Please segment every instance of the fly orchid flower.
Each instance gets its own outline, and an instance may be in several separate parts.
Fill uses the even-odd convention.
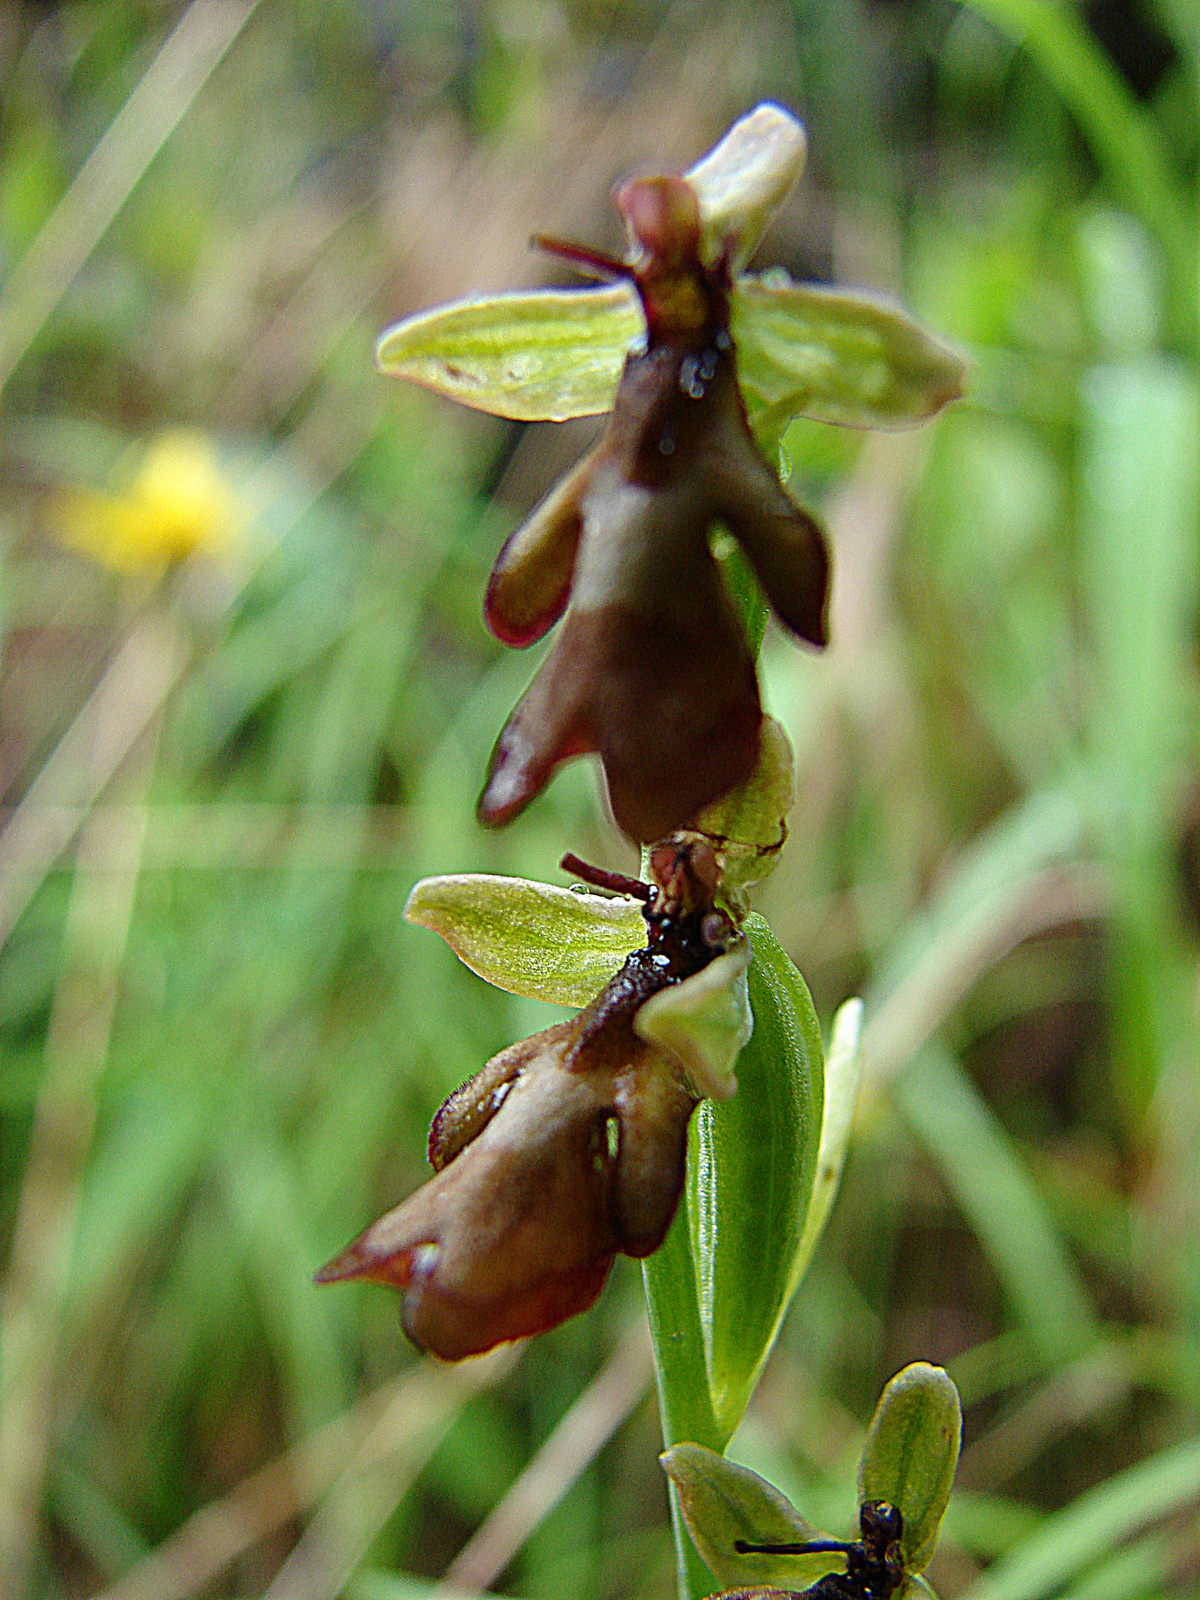
[[[815,519],[792,502],[754,437],[775,442],[794,415],[857,426],[900,426],[922,420],[961,391],[962,362],[897,309],[874,298],[744,275],[739,269],[802,169],[805,145],[801,124],[779,107],[765,103],[739,122],[689,173],[629,180],[613,196],[632,243],[624,261],[554,239],[535,242],[614,285],[467,301],[406,320],[383,334],[377,355],[381,368],[502,416],[555,419],[613,411],[601,441],[505,543],[492,574],[484,610],[491,630],[508,645],[529,646],[567,612],[559,639],[498,738],[478,809],[482,822],[499,825],[522,811],[566,758],[598,752],[617,822],[644,843],[668,834],[747,778],[757,760],[762,719],[753,654],[709,542],[717,524],[734,536],[781,621],[800,639],[823,646],[830,560]]]
[[[641,1258],[658,1248],[672,1220],[683,1184],[688,1121],[702,1094],[723,1089],[719,1078],[694,1082],[681,1059],[638,1023],[660,1001],[699,982],[735,1020],[724,1030],[726,1067],[750,1033],[744,978],[750,951],[729,916],[715,908],[719,866],[711,847],[698,837],[656,848],[651,865],[653,886],[595,871],[568,856],[565,863],[607,888],[632,891],[648,935],[580,1015],[504,1050],[444,1102],[431,1127],[428,1156],[436,1175],[409,1199],[375,1223],[317,1275],[320,1282],[363,1277],[402,1289],[404,1330],[416,1344],[449,1360],[552,1327],[594,1301],[617,1252]],[[714,1059],[703,1047],[692,1061]]]

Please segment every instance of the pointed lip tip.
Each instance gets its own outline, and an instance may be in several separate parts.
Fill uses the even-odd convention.
[[[336,1261],[327,1263],[312,1273],[312,1282],[318,1286],[345,1280],[348,1275],[338,1268]]]
[[[324,1264],[313,1275],[313,1282],[319,1285],[356,1279],[369,1278],[379,1263],[379,1259],[363,1248],[360,1241],[355,1241]]]
[[[518,796],[515,800],[499,803],[489,800],[489,795],[494,785],[497,772],[493,772],[489,776],[477,801],[475,811],[476,818],[480,825],[490,829],[503,827],[517,816],[535,796],[531,794]]]

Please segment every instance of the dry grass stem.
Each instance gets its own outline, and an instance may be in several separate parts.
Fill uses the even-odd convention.
[[[640,1319],[626,1334],[596,1378],[582,1394],[509,1489],[507,1494],[448,1568],[439,1591],[478,1592],[490,1588],[522,1546],[645,1396],[653,1379],[653,1355],[647,1322]]]
[[[256,7],[259,0],[194,0],[147,70],[16,267],[0,295],[0,391],[153,160]]]
[[[230,1494],[195,1513],[150,1555],[97,1600],[181,1600],[207,1585],[244,1552],[307,1509],[345,1475],[364,1474],[383,1463],[399,1466],[410,1481],[426,1460],[459,1410],[471,1397],[503,1378],[516,1362],[518,1350],[510,1349],[451,1369],[430,1359],[370,1396],[241,1482]]]
[[[45,1047],[45,1062],[19,1196],[0,1330],[0,1591],[15,1598],[25,1594],[33,1562],[51,1437],[60,1329],[77,1221],[81,1182],[95,1127],[98,1085],[106,1062],[136,894],[145,811],[134,805],[87,822],[80,836],[64,939],[65,961],[55,995]],[[103,700],[95,729],[100,746],[121,742],[127,723],[119,699]],[[142,792],[151,772],[157,727],[140,747],[132,780]]]

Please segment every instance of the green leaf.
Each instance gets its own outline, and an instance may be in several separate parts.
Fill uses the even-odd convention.
[[[1030,887],[1046,871],[1081,855],[1088,839],[1078,797],[1067,790],[1042,789],[1015,804],[975,837],[946,871],[930,899],[909,918],[867,994],[863,1046],[869,1082],[883,1083],[908,1064],[981,970],[1013,946],[1013,925],[1024,931]]]
[[[802,173],[806,152],[805,131],[797,119],[776,104],[765,102],[734,124],[715,147],[684,175],[698,197],[701,220],[703,257],[710,262],[718,257],[727,240],[734,240],[734,266],[749,258],[779,205],[786,199]]]
[[[631,286],[526,292],[468,299],[407,318],[385,330],[377,345],[376,360],[381,372],[421,384],[470,407],[515,420],[560,420],[610,411],[628,349],[644,337],[644,322]]]
[[[967,369],[964,360],[889,301],[866,294],[779,281],[773,273],[766,277],[743,276],[736,281],[731,298],[731,329],[738,355],[739,380],[750,414],[769,409],[780,417],[780,429],[798,415],[851,427],[900,428],[922,422],[962,392]]]
[[[517,878],[480,874],[460,874],[425,878],[414,887],[405,908],[405,918],[440,934],[468,967],[489,982],[510,993],[567,1006],[587,1006],[621,966],[628,954],[646,943],[646,925],[638,901],[610,898]]]
[[[688,1201],[707,1366],[715,1416],[728,1439],[743,1414],[804,1266],[800,1253],[816,1172],[823,1104],[823,1052],[819,1027],[805,983],[761,916],[752,913],[744,926],[754,953],[748,976],[754,1032],[737,1061],[739,1093],[724,1104],[706,1100],[692,1120]]]
[[[1170,267],[1175,315],[1190,344],[1195,341],[1196,277],[1195,230],[1183,183],[1173,170],[1157,124],[1142,108],[1080,16],[1074,9],[1040,0],[966,0],[972,8],[1027,48],[1078,123],[1118,194],[1156,235]]]
[[[886,1385],[869,1426],[859,1469],[859,1501],[886,1501],[900,1509],[904,1524],[902,1546],[907,1570],[919,1574],[931,1559],[954,1479],[961,1440],[961,1408],[957,1388],[942,1368],[918,1361],[904,1368]]]
[[[311,1293],[312,1262],[322,1259],[322,1244],[305,1210],[307,1201],[285,1149],[265,1132],[245,1137],[230,1129],[224,1140],[222,1174],[231,1237],[253,1286],[266,1337],[274,1351],[290,1437],[302,1438],[346,1408],[353,1374],[341,1313],[331,1297]]]
[[[663,1452],[659,1459],[675,1490],[687,1530],[708,1567],[723,1584],[736,1589],[760,1585],[777,1585],[789,1590],[811,1583],[827,1572],[844,1569],[844,1558],[828,1552],[799,1556],[736,1553],[734,1546],[737,1539],[752,1543],[799,1543],[827,1537],[803,1518],[782,1493],[757,1474],[700,1445],[686,1441]]]
[[[1132,1600],[1150,1593],[1160,1593],[1169,1586],[1173,1574],[1177,1569],[1178,1557],[1172,1548],[1172,1540],[1165,1532],[1156,1530],[1099,1562],[1063,1594],[1062,1600]]]
[[[681,1064],[698,1096],[728,1101],[738,1091],[734,1070],[740,1053],[752,1035],[753,1027],[746,976],[750,961],[750,943],[742,940],[694,975],[657,992],[636,1011],[632,1025],[639,1037],[671,1054]]]
[[[1151,357],[1094,369],[1086,380],[1081,434],[1082,488],[1079,527],[1080,574],[1086,621],[1099,666],[1093,722],[1094,776],[1119,903],[1109,944],[1114,1087],[1134,1136],[1139,1136],[1157,1091],[1161,1065],[1173,1055],[1172,1031],[1181,1026],[1173,994],[1177,933],[1176,784],[1191,758],[1194,711],[1190,688],[1195,625],[1196,531],[1200,515],[1200,406],[1194,374],[1178,360]]]

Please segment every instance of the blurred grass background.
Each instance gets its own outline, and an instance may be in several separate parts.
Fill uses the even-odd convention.
[[[0,6],[0,764],[0,1248],[7,1264],[0,1349],[0,1536],[6,1596],[419,1596],[438,1575],[520,1596],[666,1600],[674,1577],[636,1270],[623,1261],[595,1311],[512,1354],[449,1371],[408,1349],[386,1290],[310,1287],[311,1270],[423,1178],[425,1128],[441,1097],[544,1014],[486,988],[399,913],[417,876],[479,868],[555,879],[562,850],[629,868],[586,765],[570,767],[507,833],[483,835],[472,807],[494,734],[532,667],[484,633],[480,594],[499,542],[592,436],[595,424],[517,428],[386,383],[371,367],[374,336],[392,318],[456,295],[555,280],[525,243],[534,228],[620,248],[608,187],[629,170],[685,166],[757,99],[777,97],[807,122],[811,167],[757,263],[896,294],[974,360],[969,399],[917,434],[869,438],[798,423],[785,440],[793,492],[824,511],[835,548],[834,647],[819,659],[770,636],[763,675],[799,756],[791,844],[761,900],[827,1020],[849,993],[867,996],[866,1087],[841,1199],[733,1453],[777,1482],[818,1523],[849,1530],[859,1433],[884,1379],[911,1358],[948,1363],[967,1404],[963,1469],[932,1578],[946,1596],[1107,1600],[1200,1593],[1200,1117],[1196,1011],[1200,923],[1200,753],[1196,742],[1198,451],[1196,270],[1200,28],[1192,0],[761,0],[490,0],[448,9],[429,0],[8,3]],[[154,552],[192,514],[203,549],[169,574]]]

